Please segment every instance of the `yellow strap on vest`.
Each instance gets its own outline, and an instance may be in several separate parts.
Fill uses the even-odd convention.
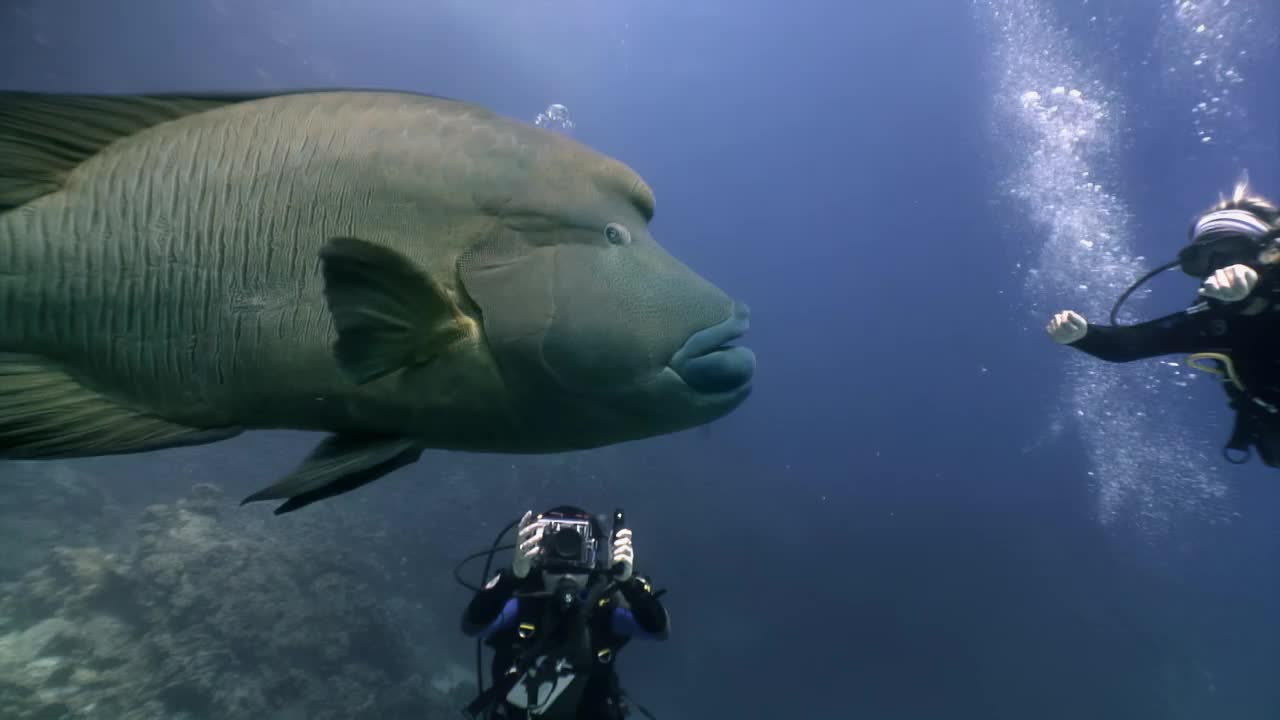
[[[1233,362],[1229,356],[1223,353],[1203,352],[1189,355],[1185,361],[1188,366],[1194,369],[1211,373],[1221,378],[1225,375],[1237,389],[1243,392],[1248,391],[1237,375]],[[1206,360],[1212,360],[1221,363],[1225,370],[1200,363]]]

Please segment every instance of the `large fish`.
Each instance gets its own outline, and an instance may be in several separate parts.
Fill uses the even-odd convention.
[[[0,458],[41,459],[128,453],[219,441],[251,428],[294,428],[331,433],[290,475],[245,500],[284,499],[278,514],[360,486],[418,459],[424,448],[532,453],[588,448],[694,427],[725,415],[748,397],[755,360],[749,349],[728,345],[746,331],[748,310],[665,252],[646,229],[655,209],[652,191],[631,169],[572,140],[457,101],[406,93],[334,91],[247,97],[95,96],[0,93]]]

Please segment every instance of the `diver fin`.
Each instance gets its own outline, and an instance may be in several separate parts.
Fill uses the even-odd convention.
[[[129,453],[214,442],[232,437],[242,432],[238,427],[212,428],[189,427],[129,409],[86,387],[51,361],[39,356],[0,352],[0,459],[53,459]]]
[[[322,499],[354,490],[418,459],[424,448],[415,441],[403,438],[347,435],[331,435],[313,450],[301,465],[280,481],[245,498],[241,504],[269,499],[288,499],[273,512],[278,515],[295,510]]]
[[[115,141],[167,121],[260,96],[234,96],[216,97],[83,95],[0,92],[0,211],[14,208],[60,188],[71,170]]]
[[[338,333],[334,350],[339,367],[354,383],[363,384],[406,367],[428,363],[450,345],[466,335],[457,310],[439,287],[407,258],[393,250],[355,238],[336,238],[329,241],[320,252],[325,286],[324,294]]]

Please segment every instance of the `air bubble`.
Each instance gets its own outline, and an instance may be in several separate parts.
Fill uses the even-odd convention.
[[[1035,228],[1031,249],[1039,260],[1019,273],[1025,280],[1025,303],[1031,311],[1072,306],[1086,317],[1105,318],[1115,297],[1148,268],[1133,249],[1134,233],[1126,203],[1107,189],[1118,186],[1109,169],[1117,163],[1125,108],[1116,104],[1108,88],[1086,73],[1092,59],[1073,57],[1072,39],[1052,23],[1046,0],[983,0],[990,32],[994,36],[995,76],[1002,78],[997,97],[998,109],[1004,113],[997,142],[1011,149],[1015,163],[1006,185],[1009,195],[1021,202]],[[1187,514],[1211,512],[1223,483],[1203,466],[1202,455],[1213,450],[1174,420],[1168,406],[1185,376],[1165,367],[1113,367],[1085,357],[1065,356],[1059,414],[1072,420],[1086,449],[1099,520],[1105,524],[1131,521],[1141,531],[1159,532]],[[1227,76],[1218,60],[1226,56],[1214,37],[1220,30],[1231,38],[1230,26],[1208,19],[1207,10],[1188,0],[1166,10],[1166,21],[1177,23],[1180,53],[1156,61],[1146,73],[1169,67],[1184,82],[1222,81],[1189,96],[1187,126],[1210,118],[1211,97],[1223,98]],[[1131,299],[1122,322],[1141,319],[1150,290],[1145,288]],[[1213,32],[1192,33],[1201,24]],[[1198,137],[1222,135],[1217,128]],[[1191,65],[1203,53],[1201,66]]]
[[[553,103],[535,117],[534,122],[536,126],[567,134],[571,133],[575,126],[574,122],[570,119],[568,108],[560,103]]]

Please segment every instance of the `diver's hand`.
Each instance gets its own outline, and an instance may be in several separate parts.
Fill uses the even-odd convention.
[[[1046,328],[1052,339],[1061,344],[1069,344],[1077,341],[1086,335],[1088,324],[1084,317],[1074,311],[1068,310],[1056,314]]]
[[[1226,302],[1235,302],[1246,298],[1256,285],[1258,280],[1257,272],[1246,265],[1236,264],[1218,270],[1203,283],[1199,292],[1203,296]]]
[[[627,527],[618,532],[614,541],[612,558],[613,564],[621,563],[623,567],[617,580],[626,581],[632,577],[634,566],[634,552],[632,540],[632,531]]]
[[[543,535],[543,526],[532,522],[532,511],[527,511],[520,521],[517,539],[517,544],[512,563],[512,571],[515,576],[522,579],[527,577],[532,567],[533,562],[541,553],[540,543]]]

